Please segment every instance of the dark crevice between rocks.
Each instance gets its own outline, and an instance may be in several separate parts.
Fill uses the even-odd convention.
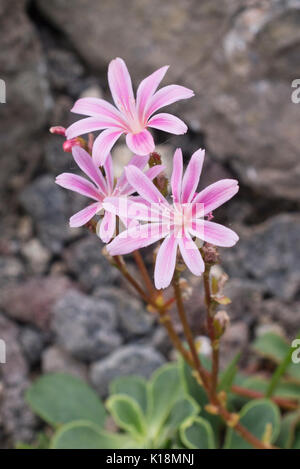
[[[226,162],[221,164],[231,173],[233,178],[239,180],[240,189],[238,195],[240,202],[249,203],[251,200],[251,211],[245,218],[243,221],[246,225],[254,225],[259,224],[273,217],[282,213],[299,213],[299,203],[292,201],[279,198],[262,196],[261,194],[242,182],[239,176],[228,158]],[[233,156],[232,158],[233,162],[235,159]]]
[[[86,63],[84,59],[68,38],[64,31],[51,22],[43,13],[39,8],[38,4],[33,0],[28,2],[27,13],[35,27],[39,36],[47,61],[47,53],[50,48],[56,48],[63,51],[66,51],[74,55],[79,63],[83,66],[83,73],[82,80],[86,79],[87,80],[91,78],[95,72],[96,78],[93,79],[94,82],[98,82],[103,90],[107,90],[106,75],[106,64],[99,74],[99,66],[97,66],[97,70],[92,70],[91,65]],[[78,98],[77,92],[72,95],[74,99]]]

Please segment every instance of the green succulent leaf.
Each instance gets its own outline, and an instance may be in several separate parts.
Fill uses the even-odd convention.
[[[274,394],[273,392],[274,397],[280,397],[289,399],[300,400],[300,384],[295,382],[291,382],[286,380],[281,380],[277,385]],[[269,385],[269,381],[259,376],[253,376],[248,378],[243,382],[243,386],[248,389],[258,391],[264,394],[266,393]]]
[[[191,397],[187,396],[179,399],[174,405],[171,410],[170,414],[162,428],[154,444],[155,447],[164,447],[166,443],[170,440],[174,438],[181,424],[186,420],[197,415],[199,411],[199,407],[197,403]]]
[[[16,449],[48,449],[50,444],[50,438],[44,433],[39,433],[36,438],[36,440],[33,444],[29,444],[21,442],[16,443]]]
[[[146,423],[145,418],[138,403],[133,399],[129,396],[125,394],[115,394],[106,400],[106,405],[112,416],[119,427],[132,434],[135,438],[139,439],[143,439],[146,434]]]
[[[280,363],[286,356],[290,349],[289,344],[279,335],[272,332],[270,332],[258,337],[253,344],[253,348],[258,354],[271,360],[276,363]]]
[[[280,425],[280,416],[278,408],[274,403],[267,399],[259,399],[248,403],[243,407],[240,413],[240,423],[244,426],[254,435],[260,440],[262,440],[270,430],[269,443],[274,443],[279,433]],[[247,442],[231,428],[228,428],[226,433],[225,448],[238,449],[250,449],[253,447]]]
[[[300,384],[300,364],[298,363],[291,363],[288,368],[287,371],[287,376],[291,381],[295,381],[296,383]]]
[[[74,421],[76,422],[71,422],[61,427],[54,436],[51,443],[51,449],[112,449],[135,448],[138,446],[126,435],[113,434],[105,431],[91,422],[87,421]]]
[[[214,431],[217,436],[218,434],[221,423],[221,420],[219,416],[214,415],[210,414],[205,411],[205,407],[209,402],[207,395],[202,385],[200,385],[195,377],[194,373],[190,366],[180,357],[179,360],[179,365],[180,373],[183,385],[185,392],[195,400],[199,406],[201,410],[201,416],[205,419],[211,424]],[[210,370],[211,366],[211,362],[206,356],[200,355],[201,362],[206,369]]]
[[[227,392],[229,391],[233,383],[238,370],[237,365],[241,355],[242,354],[238,353],[234,357],[222,374],[221,377],[218,388],[219,391],[223,390]]]
[[[173,406],[180,396],[182,395],[183,391],[177,364],[173,364],[168,364],[163,366],[153,373],[149,386],[148,391],[149,404],[148,408],[147,417],[149,427],[151,435],[156,436],[167,419]]]
[[[125,377],[121,377],[114,380],[113,381],[110,386],[110,395],[119,394],[123,394],[127,395],[133,399],[140,407],[143,413],[146,414],[147,408],[147,385],[146,381],[142,378],[137,376],[129,376]]]
[[[216,448],[213,429],[208,421],[201,417],[198,417],[189,419],[181,425],[180,430],[180,435],[182,442],[186,448],[193,449],[214,449]]]
[[[103,426],[106,414],[105,409],[95,392],[85,383],[81,379],[66,374],[57,373],[45,375],[36,380],[26,393],[26,400],[35,413],[39,415],[44,420],[51,425],[58,426],[76,420],[84,420],[92,422],[99,426]]]
[[[276,375],[280,376],[284,373],[292,380],[300,383],[300,369],[299,364],[293,363],[291,357],[295,349],[283,338],[279,335],[271,332],[265,334],[261,336],[256,339],[253,345],[253,349],[260,355],[269,359],[275,363],[279,365],[279,369],[276,370],[277,372],[274,379],[276,379]],[[300,338],[300,333],[296,334],[296,338]]]
[[[293,347],[289,347],[289,348],[283,360],[280,362],[272,376],[266,391],[266,397],[271,397],[274,393],[279,383],[281,378],[284,374],[284,373],[290,369],[292,362],[292,358],[294,351]],[[299,339],[299,335],[295,339]]]
[[[283,449],[291,449],[295,445],[300,444],[300,411],[292,412],[286,414],[283,418],[281,422],[280,431],[279,435],[276,441],[277,446]]]
[[[293,444],[291,449],[300,449],[300,425],[297,425],[296,429],[295,430],[294,439]]]

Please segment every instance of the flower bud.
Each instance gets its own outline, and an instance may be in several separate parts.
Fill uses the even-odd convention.
[[[205,243],[202,248],[203,258],[205,263],[208,264],[212,265],[218,263],[219,261],[219,254],[216,246],[213,245],[208,243]]]
[[[227,328],[230,322],[230,318],[225,310],[220,310],[215,314],[213,323],[216,335],[217,340],[218,339],[223,335]]]
[[[227,425],[232,428],[234,428],[238,423],[240,419],[240,415],[237,413],[232,413],[231,412],[230,417],[227,421]]]
[[[66,129],[64,127],[60,126],[54,126],[49,129],[50,133],[60,135],[65,137],[66,135]]]
[[[204,409],[210,414],[214,415],[218,415],[219,414],[219,410],[218,407],[212,404],[209,404],[205,405]]]
[[[160,173],[155,179],[155,184],[157,188],[158,188],[162,195],[167,196],[168,192],[168,180],[163,173]]]
[[[85,140],[79,137],[75,137],[75,138],[68,140],[66,140],[63,144],[63,150],[66,152],[72,152],[72,148],[75,146],[79,146],[83,148],[86,148],[86,144]]]
[[[161,165],[162,163],[160,154],[156,152],[152,152],[150,155],[149,162],[148,161],[149,167],[152,167],[157,165]]]

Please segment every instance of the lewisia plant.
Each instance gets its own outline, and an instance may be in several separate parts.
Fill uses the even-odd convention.
[[[238,240],[238,235],[229,228],[211,221],[213,212],[238,192],[238,182],[233,179],[223,179],[198,192],[198,186],[204,159],[204,150],[197,150],[192,156],[184,172],[182,152],[177,148],[173,158],[173,167],[170,182],[166,178],[161,156],[154,152],[155,144],[149,127],[175,134],[184,134],[188,127],[177,117],[167,113],[154,114],[158,109],[180,100],[192,97],[193,91],[178,85],[170,85],[157,89],[166,72],[168,67],[162,67],[140,83],[135,100],[130,76],[124,61],[118,57],[109,64],[108,80],[115,106],[102,99],[88,98],[78,99],[71,112],[89,116],[74,123],[66,130],[62,127],[54,127],[50,130],[68,138],[64,145],[65,151],[72,151],[73,158],[88,179],[76,174],[64,173],[56,177],[56,183],[65,188],[79,193],[92,200],[90,204],[70,218],[70,227],[77,227],[85,225],[99,236],[106,245],[104,255],[121,273],[144,302],[148,310],[157,315],[176,349],[187,363],[194,370],[193,375],[206,392],[208,403],[206,411],[218,416],[249,445],[256,448],[271,448],[270,442],[252,433],[239,420],[240,416],[227,408],[226,392],[219,389],[219,343],[228,325],[229,319],[226,311],[217,309],[231,302],[223,295],[224,278],[213,273],[212,267],[219,262],[217,247],[232,247]],[[191,290],[191,274],[202,279],[205,293],[206,327],[211,342],[212,364],[210,372],[203,366],[185,308],[183,299]],[[118,179],[114,177],[111,149],[122,134],[126,134],[126,142],[133,155]],[[155,264],[153,276],[139,249],[150,245],[154,246],[153,257]],[[131,252],[141,277],[133,275],[127,267],[124,255]],[[168,310],[176,306],[184,337],[179,335]],[[250,390],[235,386],[230,391],[252,398],[264,396],[258,393],[253,394]],[[95,139],[91,133],[99,130],[103,131]],[[78,136],[89,133],[88,141]]]

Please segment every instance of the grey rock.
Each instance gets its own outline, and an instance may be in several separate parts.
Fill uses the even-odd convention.
[[[255,329],[254,334],[256,338],[259,337],[263,336],[268,333],[272,333],[280,336],[286,339],[286,335],[284,329],[278,324],[276,324],[271,322],[265,321],[265,322],[258,325]]]
[[[36,434],[38,423],[37,419],[30,409],[25,401],[25,393],[31,383],[27,379],[12,385],[8,385],[4,386],[3,398],[0,407],[0,421],[2,422],[4,437],[10,441],[10,448],[15,446],[18,442],[32,442]]]
[[[24,166],[29,167],[34,157],[33,140],[44,127],[52,104],[47,78],[47,70],[37,34],[26,13],[27,0],[2,0],[0,10],[0,36],[2,47],[0,53],[0,60],[1,78],[6,82],[6,103],[0,105],[1,129],[0,142],[2,150],[2,157],[0,163],[0,184],[1,200],[7,200],[7,189],[12,187],[13,175],[24,173]]]
[[[32,238],[22,246],[21,251],[27,262],[29,269],[32,273],[39,274],[44,273],[46,270],[49,262],[51,258],[51,254],[41,243],[38,239]]]
[[[230,278],[224,289],[224,294],[230,298],[231,302],[227,309],[231,321],[241,320],[250,326],[256,320],[258,315],[259,315],[263,300],[263,290],[260,283],[244,279]]]
[[[76,80],[80,79],[84,73],[84,69],[82,65],[79,61],[75,54],[69,51],[56,48],[51,48],[47,51],[47,55],[49,70],[49,79],[54,89],[61,91],[66,91],[70,93],[73,87]]]
[[[96,296],[107,301],[114,306],[118,320],[118,326],[121,330],[122,336],[129,340],[149,333],[152,327],[153,319],[147,311],[145,311],[145,307],[142,302],[120,289],[112,287],[101,287],[94,292],[94,296]]]
[[[117,283],[121,277],[121,275],[117,269],[109,264],[108,260],[103,255],[102,250],[104,246],[100,239],[95,235],[90,234],[84,239],[76,242],[66,251],[65,256],[66,262],[69,269],[78,279],[79,284],[82,285],[85,290],[90,291],[96,287],[110,285]]]
[[[17,285],[10,285],[2,290],[0,301],[3,308],[9,316],[26,323],[30,323],[40,328],[45,330],[49,329],[51,318],[51,311],[54,304],[71,286],[71,283],[67,277],[61,276],[54,276],[50,277],[36,277],[30,278],[22,283]]]
[[[20,217],[18,221],[18,231],[17,229],[18,234],[18,238],[24,242],[26,242],[30,240],[33,236],[33,230],[32,221],[30,217],[31,216],[26,215],[21,217]]]
[[[300,217],[296,215],[279,215],[268,220],[264,223],[254,227],[237,229],[240,236],[240,240],[234,248],[222,250],[222,254],[223,264],[226,271],[232,277],[252,278],[260,283],[265,292],[284,300],[291,300],[296,296],[300,286],[300,273],[298,267],[300,263]]]
[[[263,302],[261,307],[259,320],[262,324],[266,322],[269,323],[273,323],[279,326],[284,328],[288,335],[291,340],[295,337],[295,333],[299,330],[300,304],[300,301],[291,302],[283,301],[274,298],[272,299],[268,299]]]
[[[6,363],[1,365],[1,371],[3,390],[0,403],[0,425],[6,438],[15,443],[22,441],[27,442],[32,440],[36,427],[36,419],[25,402],[24,398],[24,394],[29,384],[28,377],[28,367],[25,360],[24,355],[19,343],[19,330],[17,326],[0,313],[0,321],[1,339],[5,341],[6,345]]]
[[[23,265],[18,258],[10,256],[0,256],[0,282],[2,287],[10,283],[20,280],[24,277],[24,270],[25,270]]]
[[[88,362],[96,360],[114,351],[121,343],[121,337],[116,331],[117,323],[117,319],[114,308],[108,301],[92,298],[74,290],[71,290],[55,304],[53,309],[54,317],[53,328],[56,334],[58,344],[62,347],[74,357]]]
[[[162,355],[151,347],[135,345],[126,345],[116,351],[107,358],[92,364],[90,372],[90,378],[92,383],[102,397],[106,396],[108,392],[109,383],[116,377],[132,375],[136,375],[149,378],[155,369],[162,365],[165,361]]]
[[[35,180],[22,191],[19,198],[21,204],[32,217],[34,221],[39,237],[43,244],[54,253],[60,252],[64,243],[68,237],[69,233],[68,226],[67,200],[65,191],[57,186],[52,177],[45,175]]]
[[[72,157],[71,153],[65,153],[63,150],[64,137],[52,134],[50,134],[45,142],[45,160],[47,169],[55,176],[61,173],[66,172],[74,172],[76,165]],[[70,105],[72,103],[67,103]]]
[[[86,365],[76,360],[58,346],[54,345],[49,347],[43,352],[42,359],[42,373],[67,373],[76,376],[85,380],[87,379],[87,369]]]
[[[21,327],[19,339],[26,358],[30,366],[34,366],[40,361],[43,349],[45,345],[45,335],[40,331],[31,327]]]
[[[146,336],[139,339],[135,337],[134,343],[139,344],[145,346],[149,346],[161,353],[162,355],[168,359],[171,359],[171,354],[174,350],[170,339],[165,329],[161,325],[157,325],[152,332]]]
[[[1,339],[5,342],[6,346],[6,363],[1,366],[1,374],[5,385],[12,385],[20,382],[25,380],[28,372],[28,367],[20,346],[19,339],[19,327],[1,313],[0,314],[0,323]]]

